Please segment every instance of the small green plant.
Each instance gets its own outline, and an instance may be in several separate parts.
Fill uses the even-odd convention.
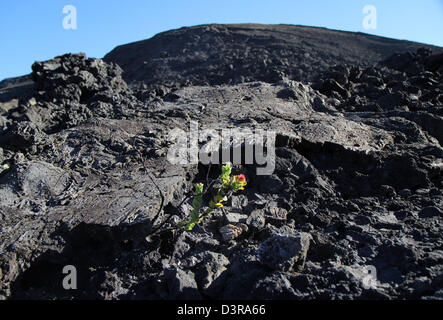
[[[243,174],[232,176],[231,175],[232,168],[230,164],[222,165],[222,172],[219,178],[221,183],[221,187],[213,197],[209,204],[208,208],[201,212],[202,202],[203,204],[204,186],[202,183],[198,183],[195,188],[194,196],[192,204],[193,208],[190,215],[189,220],[183,221],[179,223],[179,228],[184,227],[185,230],[189,231],[193,229],[195,225],[199,223],[206,217],[213,213],[214,209],[224,207],[223,202],[226,202],[231,194],[238,191],[243,190],[247,183],[244,175]]]
[[[195,188],[195,192],[194,197],[192,204],[193,205],[193,209],[190,214],[190,218],[188,221],[184,221],[180,223],[179,222],[179,227],[185,227],[186,230],[192,230],[195,225],[195,224],[199,223],[201,219],[200,212],[203,200],[203,190],[204,186],[202,183],[198,183]]]

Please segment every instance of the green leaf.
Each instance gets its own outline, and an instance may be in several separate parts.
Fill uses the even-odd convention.
[[[203,193],[204,185],[202,183],[198,183],[195,188],[195,191],[196,195],[202,195]]]
[[[194,210],[199,210],[202,204],[202,198],[200,195],[199,197],[195,197],[193,200],[193,206]]]
[[[186,228],[187,231],[190,231],[194,228],[195,224],[196,223],[189,223]]]
[[[199,211],[195,210],[193,210],[190,215],[190,216],[193,221],[198,220],[200,215],[199,216]]]

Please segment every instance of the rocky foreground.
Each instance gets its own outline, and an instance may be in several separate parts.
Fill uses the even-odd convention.
[[[308,27],[247,25],[208,25],[169,31],[148,40],[116,48],[102,60],[72,53],[32,65],[32,75],[0,81],[0,299],[418,299],[443,299],[443,83],[443,49],[409,42]],[[168,135],[175,127],[187,131],[192,121],[209,129],[245,128],[275,131],[275,170],[269,175],[257,175],[257,164],[234,165],[234,173],[245,173],[248,183],[246,190],[235,194],[226,206],[189,232],[174,228],[191,212],[191,200],[181,201],[192,193],[195,183],[217,178],[221,165],[173,164],[166,158],[171,145]],[[78,290],[63,290],[63,266],[76,266],[78,277]],[[368,279],[368,269],[377,274]]]

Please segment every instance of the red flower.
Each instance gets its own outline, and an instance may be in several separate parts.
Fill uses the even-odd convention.
[[[246,178],[244,174],[240,174],[239,176],[238,174],[238,180],[240,183],[244,183],[246,182]]]

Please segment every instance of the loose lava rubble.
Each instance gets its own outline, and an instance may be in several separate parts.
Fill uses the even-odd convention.
[[[118,47],[102,60],[71,53],[32,65],[32,75],[0,81],[0,299],[427,299],[443,299],[443,147],[443,48],[367,35],[300,26],[230,25],[206,25],[170,31],[141,42]],[[249,181],[245,191],[235,194],[226,206],[189,232],[170,230],[190,212],[190,203],[181,200],[192,191],[194,184],[219,175],[220,165],[176,165],[167,161],[168,133],[174,128],[188,129],[191,119],[208,128],[258,128],[276,131],[276,163],[273,175],[256,176],[256,165],[234,165],[234,173],[244,173]],[[63,290],[63,266],[75,265],[78,276],[78,290]],[[367,286],[364,269],[374,265],[377,280]],[[151,232],[163,223],[158,233]]]

